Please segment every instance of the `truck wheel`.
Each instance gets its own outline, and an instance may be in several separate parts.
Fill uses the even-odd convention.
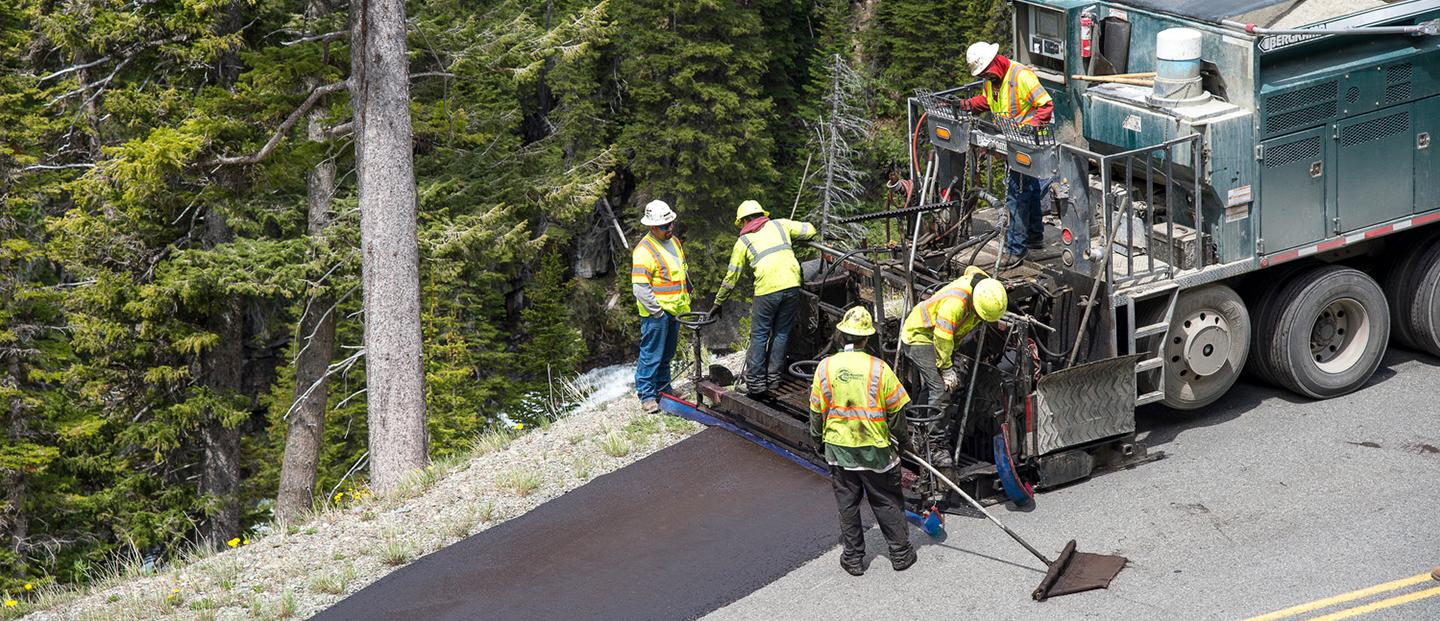
[[[1425,251],[1414,253],[1417,257],[1408,270],[1408,282],[1398,296],[1389,298],[1394,333],[1405,333],[1405,338],[1396,340],[1408,347],[1435,355],[1440,355],[1440,245],[1432,245]]]
[[[1261,331],[1267,324],[1266,317],[1273,312],[1273,308],[1280,305],[1276,303],[1278,290],[1296,273],[1312,268],[1314,265],[1293,263],[1271,268],[1263,273],[1263,283],[1252,284],[1247,304],[1251,317],[1251,344],[1257,351],[1249,355],[1244,372],[1254,380],[1272,386],[1282,387],[1276,378],[1274,370],[1269,367],[1265,356],[1259,354],[1258,350],[1266,340]]]
[[[1324,265],[1299,273],[1275,293],[1274,304],[1263,318],[1257,352],[1272,371],[1277,384],[1301,395],[1319,399],[1342,395],[1358,389],[1372,376],[1385,352],[1390,330],[1390,315],[1383,291],[1373,279],[1358,270],[1338,265]]]
[[[1417,293],[1417,287],[1424,274],[1417,272],[1416,268],[1429,250],[1435,247],[1435,235],[1418,243],[1408,246],[1391,257],[1390,268],[1386,273],[1383,282],[1383,290],[1390,307],[1391,327],[1391,338],[1403,347],[1420,349],[1413,337],[1411,327],[1415,322],[1409,315],[1413,301]]]
[[[1181,292],[1163,341],[1153,338],[1148,350],[1164,357],[1164,365],[1160,371],[1149,373],[1142,380],[1142,391],[1154,390],[1159,380],[1156,376],[1163,374],[1165,396],[1162,402],[1165,406],[1179,410],[1193,410],[1209,405],[1225,394],[1237,379],[1247,360],[1251,336],[1250,315],[1244,302],[1236,292],[1228,286],[1215,284]],[[1149,321],[1157,321],[1163,318],[1164,308],[1154,310]]]

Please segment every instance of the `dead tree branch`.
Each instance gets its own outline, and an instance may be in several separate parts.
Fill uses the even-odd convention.
[[[310,95],[284,120],[261,149],[253,154],[246,156],[221,157],[206,163],[206,166],[249,165],[260,162],[274,150],[293,126],[324,96],[349,88],[351,82],[343,81],[317,87],[311,91]]]

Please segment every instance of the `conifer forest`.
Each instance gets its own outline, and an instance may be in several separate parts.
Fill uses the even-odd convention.
[[[393,486],[397,473],[464,450],[483,431],[546,415],[532,401],[586,368],[634,360],[639,329],[628,281],[629,244],[641,238],[640,206],[657,197],[676,207],[700,309],[708,309],[736,237],[732,217],[739,201],[754,198],[778,215],[810,220],[885,207],[887,173],[907,169],[904,98],[918,88],[937,90],[969,82],[963,50],[977,38],[1005,41],[1008,23],[999,0],[0,0],[0,593],[32,584],[82,584],[116,554],[131,553],[162,563],[196,542],[225,542],[261,524],[309,511],[347,490]],[[407,248],[417,259],[399,281],[388,265]],[[830,226],[826,236],[864,236],[866,231]]]

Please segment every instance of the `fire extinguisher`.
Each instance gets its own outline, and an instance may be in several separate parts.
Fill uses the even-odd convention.
[[[1092,52],[1092,44],[1094,20],[1092,14],[1087,12],[1081,14],[1080,20],[1081,57],[1085,59],[1091,58]]]

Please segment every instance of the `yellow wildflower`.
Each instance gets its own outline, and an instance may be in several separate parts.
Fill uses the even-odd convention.
[[[336,493],[333,499],[334,502],[338,502],[344,495],[344,492],[339,492],[337,493]]]
[[[242,540],[242,545],[248,545],[250,544],[250,540],[247,538],[246,538]]]
[[[23,587],[26,591],[30,591],[34,590],[34,585],[31,583],[26,582],[23,586]]]
[[[516,423],[514,427],[517,430],[523,430],[524,428],[524,424],[522,423]]]
[[[14,607],[18,605],[17,601],[13,599],[7,599],[3,602],[5,607]]]
[[[227,544],[230,548],[235,548],[240,545],[240,538],[236,537],[228,541]]]

